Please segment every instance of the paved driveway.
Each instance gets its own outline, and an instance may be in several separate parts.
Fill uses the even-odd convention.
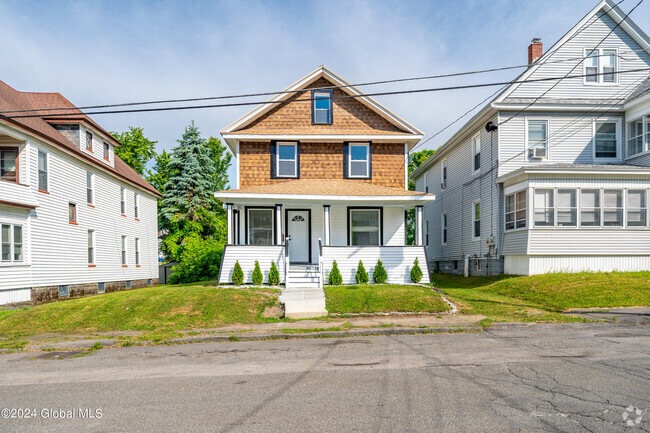
[[[86,357],[58,360],[30,359],[34,354],[0,355],[0,407],[36,408],[36,419],[0,419],[0,431],[106,432],[169,431],[261,432],[272,431],[295,432],[317,431],[400,432],[507,432],[530,431],[612,432],[650,431],[650,326],[611,324],[569,324],[565,325],[513,325],[491,328],[482,333],[471,333],[277,341],[216,343],[100,350]],[[74,409],[74,419],[42,419],[43,407],[46,415]],[[101,418],[79,418],[79,408],[84,416],[101,408]]]

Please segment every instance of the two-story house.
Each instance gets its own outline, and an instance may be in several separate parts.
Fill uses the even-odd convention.
[[[114,154],[115,147],[121,145],[109,133],[58,93],[20,92],[0,81],[0,304],[31,301],[39,302],[107,292],[156,284],[158,272],[157,217],[157,191]]]
[[[276,263],[283,283],[288,287],[323,286],[335,259],[345,284],[354,283],[357,266],[361,259],[370,276],[378,260],[382,260],[391,283],[410,283],[410,270],[417,258],[425,276],[423,281],[428,281],[422,227],[423,205],[435,198],[429,193],[408,191],[407,165],[409,150],[423,137],[421,132],[327,69],[321,66],[280,93],[222,130],[221,134],[236,157],[236,189],[215,193],[216,197],[224,202],[228,217],[228,241],[223,256],[219,279],[221,283],[231,282],[233,266],[238,261],[244,272],[246,281],[250,283],[255,261],[259,262],[266,279],[272,262]],[[405,211],[416,208],[418,217],[417,246],[406,246]]]
[[[650,39],[612,0],[603,0],[544,54],[540,40],[534,39],[528,49],[529,67],[472,118],[412,174],[417,190],[433,192],[438,198],[425,206],[424,219],[432,228],[427,249],[431,267],[442,271],[478,275],[592,271],[629,271],[650,269],[650,224],[648,206],[650,191]]]

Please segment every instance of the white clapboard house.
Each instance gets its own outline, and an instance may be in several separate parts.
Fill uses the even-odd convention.
[[[40,302],[145,286],[157,283],[158,255],[157,232],[157,191],[114,154],[114,147],[121,145],[112,136],[58,93],[20,92],[0,81],[0,304],[29,301]],[[42,110],[66,107],[70,110]]]
[[[547,51],[543,53],[541,40],[534,39],[528,50],[529,68],[485,106],[413,173],[417,191],[433,192],[438,198],[425,206],[424,219],[431,229],[427,250],[431,268],[449,272],[483,275],[501,273],[526,275],[553,272],[650,270],[650,224],[648,209],[650,182],[650,39],[612,0],[603,0]],[[564,79],[544,80],[569,75]]]
[[[259,261],[266,282],[272,261],[278,267],[281,279],[289,287],[317,287],[326,282],[335,259],[345,283],[354,283],[357,266],[361,259],[370,276],[379,258],[384,263],[390,283],[410,283],[410,269],[417,258],[424,274],[423,282],[429,281],[426,254],[423,247],[422,212],[424,204],[434,199],[432,194],[407,190],[407,166],[409,150],[421,139],[422,133],[324,67],[320,67],[221,131],[236,160],[236,189],[215,193],[226,206],[228,218],[228,241],[223,256],[219,279],[221,283],[231,282],[234,264],[238,261],[243,269],[246,281],[250,283],[255,261]],[[406,212],[417,208],[417,245],[406,246]]]

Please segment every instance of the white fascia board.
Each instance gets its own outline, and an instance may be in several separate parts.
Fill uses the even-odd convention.
[[[535,103],[533,111],[549,111],[556,112],[579,111],[583,111],[587,110],[592,111],[602,111],[606,112],[617,111],[623,111],[624,109],[623,105],[619,104],[609,104],[605,105],[599,104],[543,104]],[[496,103],[492,105],[497,109],[501,111],[519,110],[528,107],[530,103]]]
[[[604,175],[644,176],[649,177],[650,179],[650,168],[648,171],[632,170],[610,169],[547,169],[526,168],[522,169],[519,169],[496,178],[495,183],[503,183],[519,179],[520,178],[524,179],[533,174],[569,174],[573,175],[577,174],[593,176]]]
[[[627,110],[632,109],[630,108],[635,108],[640,105],[646,104],[650,104],[650,92],[648,92],[628,102],[624,105],[624,109]]]
[[[215,197],[224,202],[231,202],[234,200],[254,200],[277,203],[278,201],[285,202],[348,202],[352,204],[360,202],[371,203],[405,204],[420,203],[425,203],[435,200],[435,195],[391,196],[352,196],[330,195],[289,194],[272,194],[216,192]]]
[[[311,135],[307,134],[303,135],[281,134],[226,134],[222,136],[226,141],[243,140],[254,141],[252,140],[267,141],[275,140],[282,141],[293,141],[297,140],[304,141],[319,141],[323,142],[335,140],[336,141],[371,141],[376,142],[380,141],[387,142],[401,142],[416,143],[422,139],[422,135],[398,134],[371,134],[363,135],[341,134],[315,134]]]

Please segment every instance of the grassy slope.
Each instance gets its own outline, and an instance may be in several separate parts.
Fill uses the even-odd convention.
[[[331,286],[325,287],[327,310],[331,313],[367,313],[400,311],[407,312],[440,312],[449,310],[448,305],[440,298],[439,294],[427,287],[417,286],[379,285],[371,285],[345,286]]]
[[[496,320],[525,320],[552,319],[565,320],[557,313],[573,308],[641,306],[650,304],[650,272],[639,272],[635,273],[598,273],[552,274],[523,277],[503,276],[488,278],[477,277],[467,278],[446,274],[436,274],[433,279],[434,285],[443,290],[464,307],[463,312],[469,314],[484,314]]]
[[[253,323],[268,320],[262,318],[261,314],[265,307],[275,303],[277,298],[268,296],[256,290],[223,289],[198,284],[173,286],[160,286],[51,303],[25,309],[4,311],[0,312],[0,336],[14,338],[45,333],[81,333],[106,331],[139,330],[151,331],[185,329],[197,327],[213,327],[230,323]]]

